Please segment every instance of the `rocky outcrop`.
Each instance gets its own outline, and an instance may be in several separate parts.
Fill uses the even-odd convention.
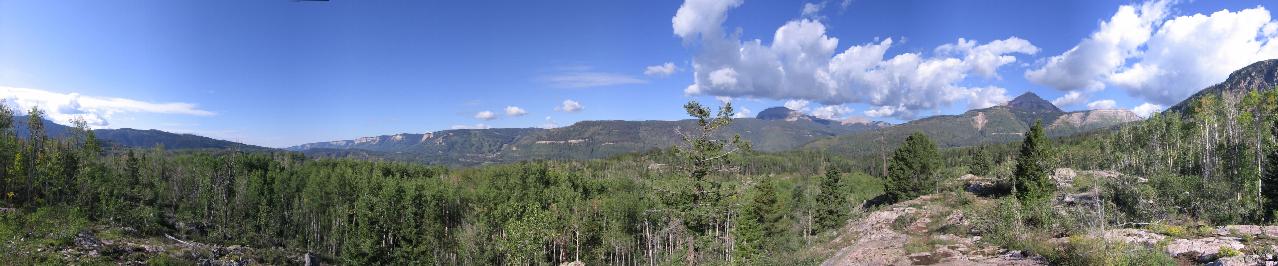
[[[1208,262],[1216,260],[1222,247],[1227,247],[1236,250],[1240,250],[1246,247],[1236,237],[1206,237],[1208,238],[1190,239],[1176,239],[1169,243],[1166,248],[1166,252],[1172,256],[1192,258],[1202,262]]]
[[[941,200],[939,195],[930,195],[899,203],[867,214],[863,218],[850,222],[833,242],[838,243],[850,242],[821,265],[1044,265],[1043,261],[1025,256],[1020,252],[1011,252],[982,243],[979,236],[965,237],[931,231],[936,227],[960,227],[967,224],[967,220],[961,211],[951,209],[933,201]],[[905,247],[912,238],[927,237],[944,244],[938,245],[927,251],[907,253]]]

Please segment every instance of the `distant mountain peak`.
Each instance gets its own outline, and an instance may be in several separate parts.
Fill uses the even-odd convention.
[[[1037,95],[1031,92],[1027,92],[1019,96],[1008,102],[1007,106],[1013,109],[1028,111],[1041,111],[1055,113],[1060,113],[1064,112],[1050,102],[1043,99]]]
[[[806,115],[801,112],[784,107],[771,107],[759,112],[756,116],[757,119],[766,120],[780,120],[795,121],[806,116]]]

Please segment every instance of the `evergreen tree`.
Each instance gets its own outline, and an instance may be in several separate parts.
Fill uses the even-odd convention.
[[[885,192],[893,202],[911,199],[932,192],[935,188],[937,179],[936,174],[941,165],[940,157],[935,144],[924,134],[919,131],[906,138],[904,145],[895,151],[889,163],[889,171],[885,186]]]
[[[738,256],[746,264],[759,263],[756,256],[777,248],[780,244],[778,239],[785,234],[788,226],[784,221],[785,210],[778,197],[775,181],[771,179],[765,179],[754,187],[753,198],[746,207],[740,220],[737,230],[739,231],[737,248]]]
[[[724,165],[729,163],[729,155],[741,151],[750,151],[750,144],[736,135],[729,139],[720,139],[713,137],[718,130],[731,124],[734,111],[731,103],[725,103],[713,116],[710,109],[692,100],[684,106],[686,112],[697,120],[698,129],[693,132],[678,132],[686,144],[676,148],[676,152],[687,164],[684,169],[691,180],[692,188],[689,192],[690,198],[678,206],[680,214],[692,232],[698,235],[697,248],[688,250],[688,260],[695,263],[699,252],[704,250],[727,246],[714,236],[720,228],[724,228],[731,216],[724,217],[727,210],[723,189],[718,181],[709,179],[711,173],[722,170]]]
[[[847,190],[843,186],[841,179],[841,175],[838,171],[831,168],[827,170],[820,184],[820,191],[817,197],[817,212],[814,218],[819,231],[834,228],[840,226],[845,221],[848,207],[846,197]]]
[[[981,176],[986,176],[993,167],[993,161],[991,156],[984,146],[980,146],[972,149],[969,155],[971,160],[969,172],[974,175]]]
[[[1055,187],[1048,177],[1047,155],[1048,140],[1043,131],[1041,121],[1036,121],[1033,127],[1025,134],[1025,138],[1021,146],[1013,178],[1017,198],[1023,202],[1040,200],[1045,199],[1053,195]]]

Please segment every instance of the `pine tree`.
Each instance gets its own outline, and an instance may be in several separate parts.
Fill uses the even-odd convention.
[[[940,166],[940,157],[935,144],[924,134],[919,131],[906,138],[904,145],[895,151],[889,163],[889,174],[885,184],[885,192],[893,202],[911,199],[931,192],[936,188],[936,173]]]
[[[993,167],[993,160],[989,153],[984,146],[972,148],[970,155],[969,156],[971,160],[969,172],[974,175],[981,176],[986,176]]]
[[[847,212],[847,203],[846,197],[847,191],[843,186],[841,179],[841,175],[837,170],[829,169],[821,180],[820,191],[817,197],[817,212],[814,218],[819,231],[834,228],[841,225],[845,221]]]
[[[778,197],[775,181],[770,179],[766,179],[755,186],[754,197],[747,207],[741,218],[742,227],[746,227],[747,223],[755,226],[760,237],[756,239],[747,238],[742,240],[743,244],[747,243],[751,243],[763,250],[773,249],[779,245],[777,236],[783,235],[788,227],[784,221],[785,210]]]
[[[1053,195],[1055,188],[1048,176],[1047,156],[1048,140],[1043,131],[1041,121],[1037,121],[1033,127],[1027,132],[1021,147],[1013,178],[1017,198],[1023,202],[1034,201],[1045,199]]]

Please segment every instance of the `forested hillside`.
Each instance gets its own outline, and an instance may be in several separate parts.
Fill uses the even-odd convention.
[[[581,160],[602,158],[623,154],[670,148],[682,141],[679,130],[688,130],[696,127],[695,120],[665,121],[636,121],[602,120],[579,122],[569,126],[549,129],[533,128],[459,129],[419,134],[398,134],[337,141],[304,144],[286,148],[313,156],[332,158],[374,158],[398,161],[467,166],[528,160]],[[759,113],[758,118],[740,118],[717,134],[721,137],[739,135],[754,144],[754,149],[762,151],[782,151],[794,149],[817,139],[882,128],[891,125],[881,122],[862,122],[825,120],[782,107],[774,107]]]
[[[163,146],[169,149],[226,149],[249,150],[264,150],[268,148],[190,134],[180,134],[151,129],[152,130],[143,130],[127,128],[118,129],[92,129],[104,146],[118,146],[138,148],[149,148],[157,146]],[[73,126],[61,125],[47,119],[42,120],[44,127],[44,132],[48,137],[57,138],[70,137],[76,130]],[[12,129],[18,138],[28,138],[27,123],[16,123]],[[18,121],[27,121],[27,116],[18,115],[13,118]]]
[[[1027,130],[1037,121],[1043,121],[1047,135],[1056,137],[1077,134],[1111,127],[1142,119],[1128,110],[1093,110],[1069,112],[1062,111],[1051,103],[1032,93],[1026,93],[1003,105],[980,109],[970,110],[962,114],[932,116],[877,130],[820,139],[804,146],[805,149],[820,150],[839,154],[854,155],[881,154],[894,148],[913,132],[923,132],[943,147],[958,147],[1019,141]]]

